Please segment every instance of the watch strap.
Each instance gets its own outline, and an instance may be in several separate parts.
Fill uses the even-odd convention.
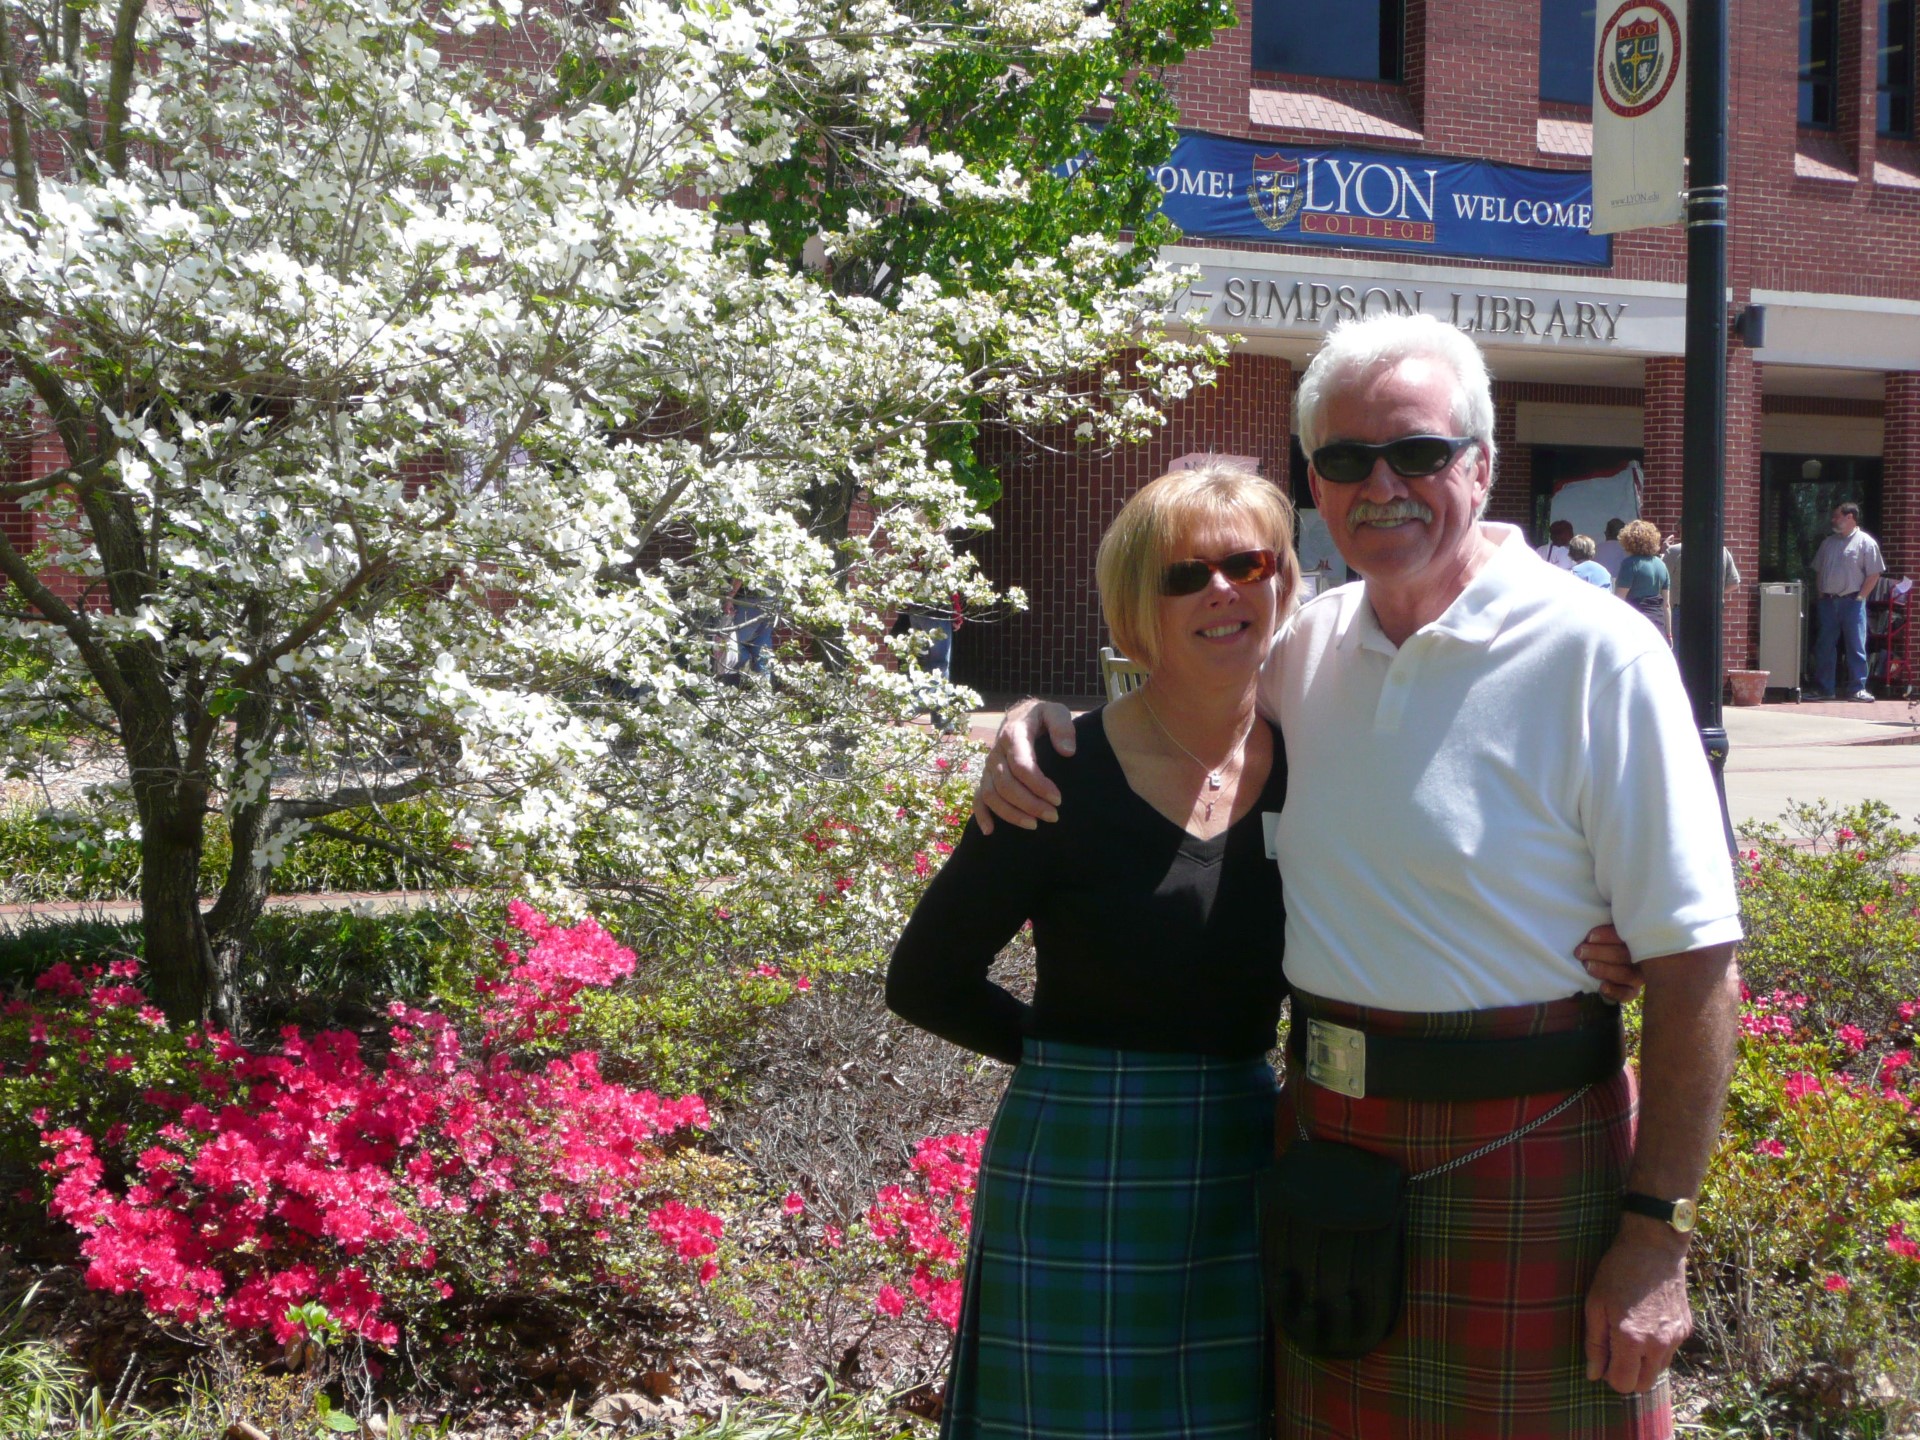
[[[1695,1228],[1697,1205],[1689,1199],[1665,1200],[1642,1192],[1626,1191],[1622,1197],[1623,1210],[1656,1220],[1683,1234],[1689,1233]]]

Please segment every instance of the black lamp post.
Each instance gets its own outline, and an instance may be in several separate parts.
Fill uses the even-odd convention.
[[[1683,568],[1677,658],[1715,778],[1729,850],[1734,847],[1723,776],[1728,743],[1722,723],[1724,487],[1728,334],[1727,275],[1727,209],[1728,33],[1726,0],[1690,0],[1690,45],[1688,90],[1687,297],[1685,344],[1682,544],[1689,561]]]

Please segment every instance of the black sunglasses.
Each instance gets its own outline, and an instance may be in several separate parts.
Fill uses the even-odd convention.
[[[1394,473],[1404,478],[1419,478],[1433,475],[1446,468],[1463,449],[1477,442],[1474,437],[1449,437],[1437,435],[1408,435],[1379,445],[1354,441],[1337,441],[1316,449],[1311,457],[1315,470],[1323,480],[1339,484],[1358,484],[1371,474],[1376,459],[1383,459]]]
[[[1215,572],[1219,573],[1235,586],[1248,586],[1264,581],[1277,573],[1277,558],[1275,552],[1266,548],[1233,553],[1218,560],[1191,558],[1170,563],[1163,572],[1161,586],[1162,594],[1170,597],[1194,594],[1206,588]]]

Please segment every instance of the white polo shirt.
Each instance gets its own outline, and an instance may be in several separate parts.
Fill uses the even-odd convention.
[[[1309,601],[1284,627],[1261,674],[1261,709],[1284,730],[1290,782],[1275,842],[1287,902],[1285,973],[1295,987],[1327,998],[1403,1011],[1449,1011],[1541,1002],[1599,988],[1571,953],[1593,926],[1612,920],[1637,960],[1739,940],[1738,904],[1714,786],[1674,659],[1655,629],[1610,594],[1538,561],[1519,530],[1483,524],[1500,549],[1444,614],[1396,648],[1381,631],[1360,582]]]

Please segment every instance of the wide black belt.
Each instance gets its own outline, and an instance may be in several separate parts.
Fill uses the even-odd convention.
[[[1290,1071],[1347,1096],[1461,1102],[1568,1091],[1611,1078],[1625,1062],[1624,1032],[1619,1009],[1596,999],[1584,1010],[1579,1027],[1553,1033],[1509,1038],[1437,1037],[1372,1033],[1317,1016],[1296,997],[1287,1048]]]

